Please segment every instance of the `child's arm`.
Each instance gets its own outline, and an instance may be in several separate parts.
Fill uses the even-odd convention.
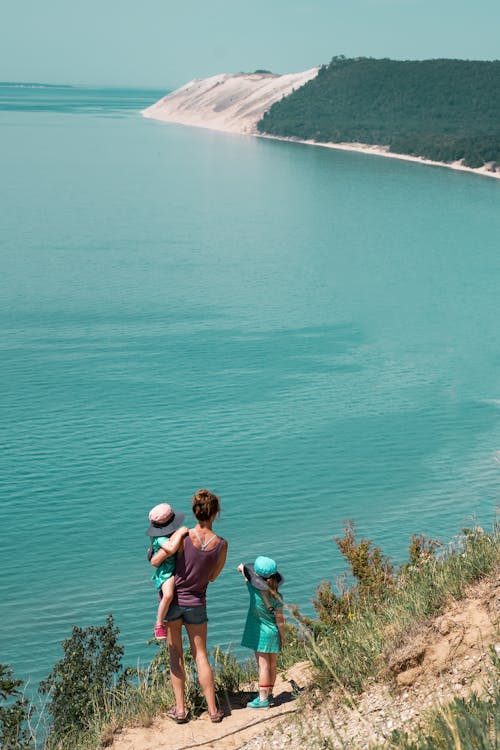
[[[246,583],[247,581],[248,583],[249,579],[245,571],[245,567],[243,563],[240,563],[237,568],[238,572],[241,573]]]
[[[281,643],[281,647],[284,648],[285,642],[284,619],[283,613],[283,609],[279,608],[281,609],[277,610],[275,615],[276,619],[276,624],[279,632]]]
[[[172,534],[168,542],[164,543],[159,551],[152,557],[150,561],[153,566],[157,567],[163,563],[167,558],[175,554],[179,549],[184,538],[188,533],[188,528],[185,526],[181,527]]]
[[[183,526],[178,529],[170,536],[169,541],[162,545],[162,550],[168,553],[168,557],[174,554],[178,551],[183,539],[187,535],[189,531],[186,526]]]

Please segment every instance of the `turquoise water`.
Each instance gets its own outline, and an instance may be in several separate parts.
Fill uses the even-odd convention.
[[[2,193],[0,300],[1,412],[1,617],[0,662],[12,664],[18,677],[35,682],[50,671],[73,624],[98,624],[112,610],[126,646],[126,664],[149,660],[154,650],[148,646],[156,605],[145,556],[147,517],[150,506],[164,500],[188,512],[193,491],[206,485],[220,494],[224,510],[217,528],[230,542],[227,568],[210,590],[211,643],[238,644],[245,616],[246,592],[234,568],[261,553],[276,557],[286,578],[285,596],[309,613],[315,585],[340,574],[344,567],[332,539],[350,518],[398,562],[403,558],[410,534],[421,531],[446,540],[475,519],[490,527],[500,495],[500,392],[498,324],[500,181],[392,160],[168,125],[142,119],[137,113],[163,92],[1,87],[0,92],[0,182]]]

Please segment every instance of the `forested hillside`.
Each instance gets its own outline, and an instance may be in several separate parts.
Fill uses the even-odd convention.
[[[399,61],[384,59],[334,57],[330,64],[320,68],[318,76],[287,97],[274,104],[258,124],[259,133],[325,142],[356,142],[386,146],[393,152],[414,155],[445,162],[463,159],[466,166],[477,167],[490,162],[500,165],[500,61],[474,61],[441,59],[418,61]]]

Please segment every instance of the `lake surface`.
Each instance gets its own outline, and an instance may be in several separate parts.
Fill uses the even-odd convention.
[[[239,644],[248,597],[235,566],[262,553],[275,557],[286,580],[284,596],[310,614],[314,589],[322,579],[334,580],[345,568],[333,540],[349,518],[399,564],[414,531],[449,540],[464,526],[478,522],[491,529],[500,495],[500,394],[499,293],[500,181],[389,159],[170,125],[142,119],[138,113],[165,92],[0,86],[0,91],[1,266],[0,270],[1,444],[0,448],[1,604],[0,662],[13,665],[17,676],[34,684],[51,670],[73,625],[101,624],[111,610],[121,631],[128,665],[149,661],[156,604],[145,555],[149,507],[163,500],[188,513],[193,492],[204,485],[219,493],[224,509],[217,528],[229,541],[228,565],[208,595],[211,644]]]

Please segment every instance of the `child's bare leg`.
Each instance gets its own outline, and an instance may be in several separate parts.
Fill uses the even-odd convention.
[[[163,583],[161,587],[162,597],[159,603],[157,615],[157,624],[159,625],[163,623],[173,598],[174,592],[174,576],[171,576],[168,580]]]
[[[272,688],[276,682],[277,670],[277,653],[268,653],[270,664],[270,684]]]
[[[269,690],[269,694],[272,694],[273,692],[274,685],[276,681],[277,671],[277,653],[273,653],[269,654],[270,660],[270,673]]]
[[[259,669],[259,700],[262,701],[267,700],[272,687],[274,683],[273,680],[272,666],[274,654],[258,652],[256,652],[256,656]],[[274,672],[274,681],[276,676]]]

